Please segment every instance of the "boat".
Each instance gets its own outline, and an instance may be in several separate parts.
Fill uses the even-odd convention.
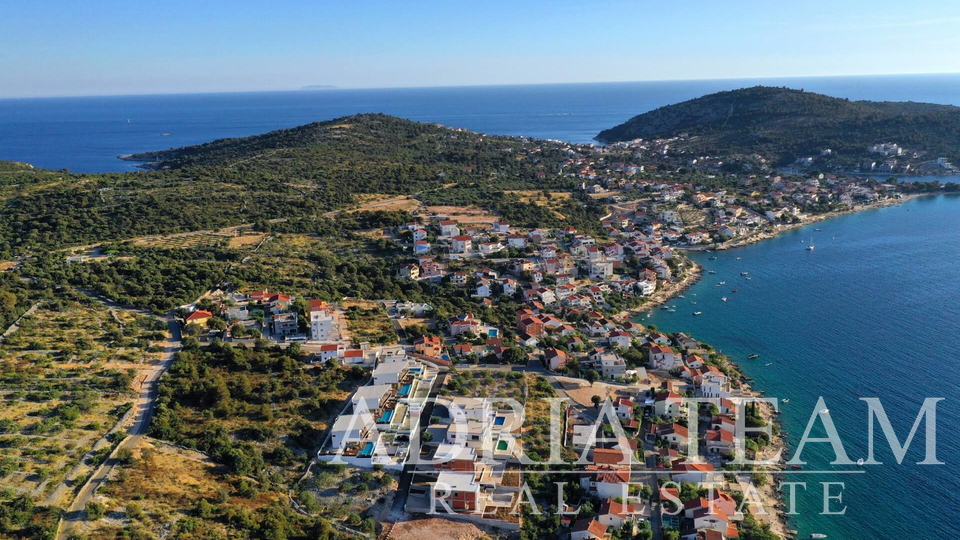
[[[859,466],[863,466],[865,462],[866,461],[862,458],[859,458],[857,461],[857,465]]]
[[[752,354],[751,354],[746,358],[751,359],[755,359],[759,357],[760,355],[756,353]]]
[[[747,271],[742,271],[740,274],[741,276],[745,276],[749,275],[749,272]]]
[[[812,533],[810,536],[811,539],[823,539],[827,538],[827,534],[817,533]]]
[[[719,285],[725,285],[726,283],[725,281],[721,281],[720,280]]]
[[[711,270],[707,272],[710,274],[716,274],[716,271]]]
[[[806,246],[806,250],[811,251],[815,249],[812,238],[810,244]]]
[[[717,257],[715,256],[711,256],[707,259],[712,260],[717,260]]]
[[[821,414],[829,414],[830,410],[827,408],[825,408],[821,410],[818,412]]]
[[[742,257],[736,257],[736,260],[742,260]]]
[[[733,288],[732,293],[737,293],[738,291],[738,289],[734,289]]]
[[[785,404],[790,402],[790,399],[786,398],[782,399],[781,402]]]
[[[693,305],[695,305],[698,303],[695,301],[691,301],[692,306]]]
[[[682,299],[686,297],[682,294],[678,295],[677,297]]]
[[[820,232],[821,230],[820,228],[816,228],[814,229],[816,232]]]
[[[791,468],[797,470],[801,470],[803,466],[794,464],[795,465],[791,465]]]
[[[161,133],[162,138],[163,137],[167,137],[171,136],[171,133]]]
[[[723,297],[720,299],[724,302],[725,302],[729,299],[727,297]]]
[[[674,313],[676,312],[676,309],[671,308],[667,310],[669,311],[667,312]]]
[[[772,362],[770,363],[765,364],[765,367],[768,367],[774,364]]]
[[[747,280],[752,280],[752,278],[750,277],[746,277]]]
[[[702,312],[700,311],[697,311],[693,312],[694,317],[695,316],[698,316],[702,314]]]

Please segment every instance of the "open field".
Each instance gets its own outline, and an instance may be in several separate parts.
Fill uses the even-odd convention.
[[[67,503],[73,487],[80,484],[112,447],[103,437],[128,411],[135,398],[133,391],[139,377],[160,355],[154,343],[165,336],[152,318],[124,311],[113,311],[87,301],[63,300],[44,305],[23,320],[19,329],[0,345],[0,488],[17,494],[27,493],[53,504]],[[65,489],[56,489],[65,482]]]
[[[356,343],[368,342],[372,344],[388,345],[397,343],[398,339],[393,323],[389,318],[385,309],[375,302],[344,301],[347,330],[352,340]]]
[[[506,191],[506,193],[514,194],[521,198],[521,202],[537,204],[539,206],[553,206],[560,202],[570,199],[572,195],[570,192],[546,192],[539,190],[516,190],[514,191]]]
[[[179,249],[213,247],[219,247],[228,243],[231,237],[225,234],[206,232],[179,234],[160,237],[155,237],[141,238],[133,241],[133,245],[141,247],[148,247],[162,249]]]
[[[425,209],[432,214],[444,216],[461,224],[491,224],[499,218],[488,211],[479,207],[471,206],[464,207],[454,206],[429,206]]]

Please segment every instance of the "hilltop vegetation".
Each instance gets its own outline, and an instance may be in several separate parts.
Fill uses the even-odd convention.
[[[242,224],[321,215],[329,210],[354,206],[358,194],[421,194],[425,198],[465,197],[479,200],[492,212],[504,206],[510,220],[523,220],[525,213],[508,197],[486,198],[490,190],[532,189],[569,190],[576,186],[575,180],[555,175],[566,156],[562,144],[483,135],[368,113],[245,138],[220,140],[197,146],[137,155],[127,158],[149,161],[149,172],[75,175],[65,171],[49,171],[11,162],[0,163],[0,259],[48,248],[60,248],[142,236],[213,229]],[[583,205],[570,206],[571,219],[579,219],[574,212]],[[589,209],[590,214],[601,211],[598,204]],[[520,152],[537,145],[536,152]],[[541,218],[532,213],[527,221]]]
[[[641,138],[673,137],[684,133],[688,135],[681,148],[702,155],[760,154],[782,164],[803,156],[818,155],[821,150],[828,148],[841,155],[863,156],[868,146],[892,140],[905,147],[951,158],[960,155],[960,107],[908,102],[849,101],[800,90],[758,87],[716,93],[654,110],[634,117],[622,124],[601,132],[596,138],[607,143]]]

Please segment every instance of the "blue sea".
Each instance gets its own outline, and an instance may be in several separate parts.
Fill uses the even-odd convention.
[[[590,142],[599,132],[652,109],[714,92],[762,84],[805,89],[844,98],[903,101],[907,100],[960,105],[960,75],[760,79],[439,88],[313,91],[27,99],[0,99],[0,159],[22,161],[44,168],[89,172],[131,171],[135,164],[116,159],[120,155],[202,143],[221,138],[245,136],[358,113],[381,112],[419,121],[428,121],[485,133],[550,138],[574,142]]]
[[[957,356],[960,345],[960,195],[918,198],[899,206],[865,211],[814,224],[744,248],[692,256],[709,273],[684,296],[668,303],[677,311],[655,310],[652,317],[636,319],[665,331],[685,331],[714,345],[736,360],[766,396],[789,399],[780,416],[794,450],[822,395],[851,460],[867,456],[867,408],[861,397],[879,397],[902,444],[927,396],[947,398],[938,405],[937,457],[947,465],[915,465],[924,459],[924,429],[921,425],[901,466],[897,464],[879,426],[876,430],[876,458],[883,465],[843,467],[829,465],[835,458],[830,444],[809,443],[802,452],[807,471],[858,470],[856,474],[793,474],[785,481],[807,481],[807,492],[797,491],[797,514],[791,523],[803,539],[816,532],[843,539],[952,539],[958,531],[960,480],[956,471],[960,458],[960,404],[957,400],[960,377]],[[832,510],[847,509],[844,516],[822,516],[822,482],[845,482],[842,502],[833,502]],[[826,436],[819,421],[813,437]],[[804,249],[812,240],[815,250]],[[750,281],[740,274],[749,271]]]
[[[841,539],[953,538],[960,528],[960,483],[956,468],[960,458],[958,394],[960,374],[960,198],[941,196],[842,217],[790,233],[762,243],[718,254],[715,262],[696,254],[697,261],[718,274],[707,276],[686,295],[704,315],[692,317],[693,306],[676,299],[677,313],[658,310],[650,321],[669,331],[688,331],[741,361],[745,371],[767,395],[790,399],[781,417],[793,445],[802,432],[819,395],[824,397],[852,459],[866,455],[867,410],[858,397],[880,397],[902,442],[925,397],[946,397],[939,407],[939,457],[947,466],[920,466],[909,464],[922,459],[922,429],[915,439],[905,464],[898,467],[880,439],[878,457],[885,465],[865,467],[860,475],[794,475],[809,484],[798,500],[799,515],[790,523],[804,538],[817,531]],[[600,131],[648,110],[716,91],[763,84],[794,87],[852,99],[919,101],[960,105],[960,75],[782,79],[290,92],[0,100],[0,159],[23,161],[41,167],[86,172],[130,171],[133,165],[116,156],[248,135],[363,112],[380,112],[488,133],[588,142]],[[821,516],[821,480],[845,482],[846,516]],[[829,449],[813,443],[804,452],[811,470],[828,469]],[[813,252],[803,249],[812,238],[817,247]],[[744,360],[753,352],[762,355],[755,361]],[[739,276],[749,270],[752,281]]]

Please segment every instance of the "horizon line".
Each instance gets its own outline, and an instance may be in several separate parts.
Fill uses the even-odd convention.
[[[960,72],[913,72],[911,73],[887,73],[836,75],[784,75],[764,76],[696,78],[650,79],[604,81],[505,83],[448,85],[398,86],[344,86],[317,84],[304,85],[297,88],[250,90],[224,90],[124,93],[41,95],[0,96],[0,101],[58,99],[107,98],[201,95],[220,95],[270,93],[319,93],[343,91],[374,90],[397,90],[516,87],[525,86],[563,86],[619,84],[728,81],[739,81],[811,79],[932,76],[960,75]]]

